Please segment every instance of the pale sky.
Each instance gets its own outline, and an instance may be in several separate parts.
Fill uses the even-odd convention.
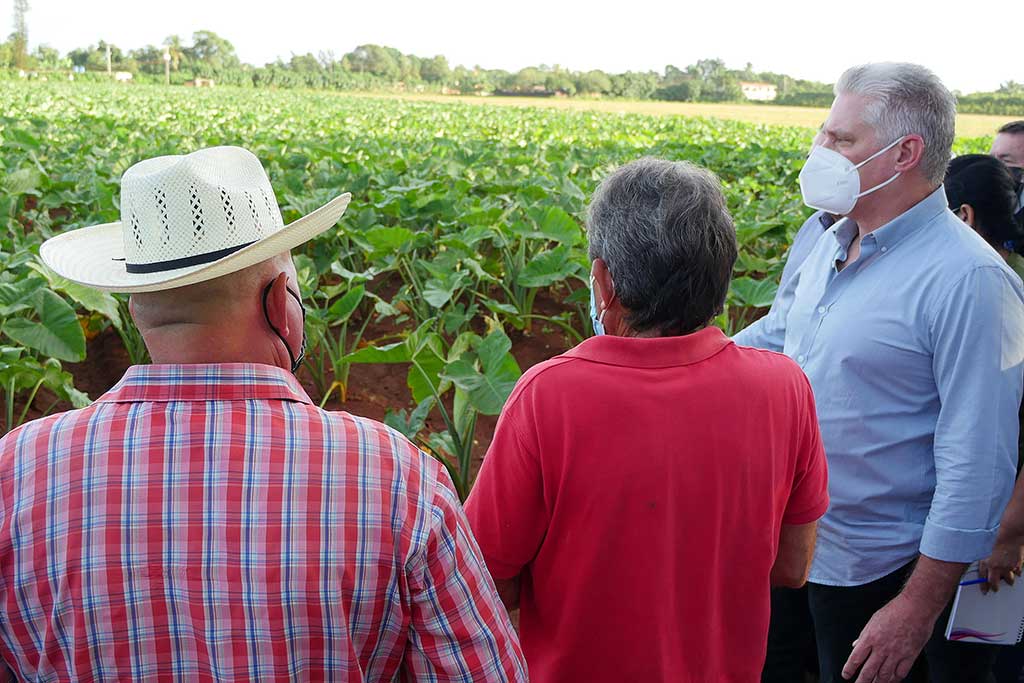
[[[242,61],[258,65],[297,53],[333,51],[337,57],[364,43],[384,44],[421,56],[445,55],[451,64],[515,70],[536,64],[558,64],[573,70],[601,69],[610,72],[637,70],[662,72],[667,63],[683,68],[701,58],[722,58],[729,68],[742,68],[750,61],[757,71],[775,71],[797,77],[833,83],[847,66],[870,61],[914,61],[932,68],[950,88],[967,92],[995,90],[1005,80],[1024,81],[1024,62],[1020,50],[1020,19],[1009,0],[975,0],[943,10],[935,0],[698,0],[680,1],[626,0],[621,2],[538,0],[383,0],[361,2],[298,0],[259,1],[173,0],[30,0],[28,22],[30,48],[45,43],[63,52],[104,39],[126,50],[161,41],[170,34],[180,34],[187,45],[194,30],[209,29],[233,42]],[[7,36],[12,26],[13,0],[0,0],[0,35]]]

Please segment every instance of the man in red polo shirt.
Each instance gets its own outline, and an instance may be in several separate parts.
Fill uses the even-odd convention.
[[[716,177],[690,164],[644,159],[619,169],[602,184],[592,201],[588,220],[596,336],[525,373],[509,399],[467,507],[468,518],[507,607],[520,607],[520,636],[532,679],[539,682],[598,681],[745,682],[758,682],[766,650],[770,585],[801,586],[811,561],[816,522],[828,506],[826,467],[811,390],[799,367],[783,355],[737,346],[710,324],[722,308],[736,254],[735,231]]]

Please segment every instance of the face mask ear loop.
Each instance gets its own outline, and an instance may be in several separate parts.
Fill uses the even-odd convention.
[[[858,169],[886,152],[898,144],[903,141],[903,137],[898,138],[888,145],[854,166],[854,169]]]
[[[891,143],[855,166],[853,166],[855,171],[872,160],[878,157],[902,141],[904,137],[899,137]],[[860,198],[876,191],[884,187],[898,179],[903,173],[898,172],[886,181],[856,195],[855,198]]]
[[[900,177],[901,173],[897,172],[893,177],[886,181],[870,189],[860,193],[856,195],[856,198],[860,198],[866,195],[876,191],[886,186],[894,181]]]
[[[263,289],[262,300],[262,305],[265,318],[269,327],[278,337],[282,342],[288,353],[293,373],[296,366],[296,359],[289,345],[283,336],[270,320],[267,306],[268,296],[274,281],[272,281]]]

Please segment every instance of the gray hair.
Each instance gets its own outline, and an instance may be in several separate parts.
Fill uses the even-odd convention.
[[[588,211],[587,228],[590,259],[604,259],[612,276],[615,294],[628,312],[627,322],[635,331],[657,330],[661,335],[686,334],[706,325],[722,310],[737,255],[735,227],[728,211],[718,178],[708,170],[687,162],[674,162],[647,157],[622,166],[605,179],[594,194]]]
[[[920,165],[923,175],[931,182],[938,184],[942,182],[950,158],[954,134],[956,107],[956,99],[934,73],[920,65],[905,63],[873,63],[853,67],[844,72],[835,86],[835,94],[848,93],[862,96],[871,101],[863,116],[864,121],[875,130],[881,144],[886,144],[908,134],[920,134],[924,141],[924,151]]]

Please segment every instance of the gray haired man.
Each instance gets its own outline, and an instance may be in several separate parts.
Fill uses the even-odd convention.
[[[948,210],[942,183],[954,136],[955,100],[930,70],[912,64],[874,64],[850,68],[836,84],[836,98],[800,178],[805,204],[844,217],[826,231],[791,272],[765,323],[752,326],[735,337],[738,343],[785,351],[802,366],[813,386],[830,472],[831,507],[822,521],[808,586],[823,683],[855,678],[860,683],[899,681],[990,681],[992,648],[949,643],[942,637],[951,596],[969,563],[988,555],[1013,484],[1024,351],[1024,289],[1002,259]],[[923,649],[929,663],[916,663]]]

